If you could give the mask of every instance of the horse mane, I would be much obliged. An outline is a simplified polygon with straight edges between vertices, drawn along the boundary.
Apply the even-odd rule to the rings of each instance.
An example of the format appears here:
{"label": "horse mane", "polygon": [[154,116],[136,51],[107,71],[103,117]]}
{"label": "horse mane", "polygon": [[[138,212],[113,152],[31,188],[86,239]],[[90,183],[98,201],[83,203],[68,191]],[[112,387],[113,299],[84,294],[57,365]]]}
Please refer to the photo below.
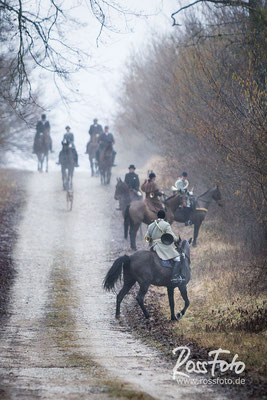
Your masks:
{"label": "horse mane", "polygon": [[175,197],[176,195],[177,197],[177,193],[175,194],[174,194],[170,196],[166,199],[164,201],[166,202]]}

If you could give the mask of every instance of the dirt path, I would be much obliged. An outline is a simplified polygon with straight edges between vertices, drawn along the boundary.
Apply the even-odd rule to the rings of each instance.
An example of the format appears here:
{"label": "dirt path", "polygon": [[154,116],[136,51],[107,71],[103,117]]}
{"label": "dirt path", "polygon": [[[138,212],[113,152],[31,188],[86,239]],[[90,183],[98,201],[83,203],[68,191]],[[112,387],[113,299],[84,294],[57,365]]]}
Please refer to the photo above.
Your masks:
{"label": "dirt path", "polygon": [[28,181],[28,204],[18,231],[19,238],[13,256],[17,271],[16,279],[12,289],[11,315],[5,326],[1,328],[0,379],[0,399],[84,399],[99,399],[123,397],[145,399],[151,396],[161,399],[221,399],[225,396],[216,394],[207,386],[179,386],[172,379],[172,372],[167,364],[160,357],[157,351],[148,347],[135,338],[113,318],[114,312],[115,296],[102,291],[102,280],[107,270],[111,265],[109,252],[111,240],[115,240],[109,224],[110,216],[114,211],[113,189],[100,187],[99,180],[91,179],[88,173],[76,173],[74,181],[74,207],[71,213],[66,212],[65,195],[61,190],[60,173],[51,173],[47,175],[32,174]]}

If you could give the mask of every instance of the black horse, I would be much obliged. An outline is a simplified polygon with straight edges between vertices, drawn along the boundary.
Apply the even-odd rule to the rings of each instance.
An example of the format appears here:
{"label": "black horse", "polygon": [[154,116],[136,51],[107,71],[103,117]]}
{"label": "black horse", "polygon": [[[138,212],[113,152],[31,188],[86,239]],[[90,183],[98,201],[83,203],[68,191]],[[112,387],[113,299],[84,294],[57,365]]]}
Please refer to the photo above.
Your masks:
{"label": "black horse", "polygon": [[171,320],[178,320],[184,315],[189,305],[186,286],[189,281],[191,276],[190,271],[190,250],[191,238],[189,241],[184,240],[177,243],[177,249],[181,256],[181,271],[186,280],[177,285],[184,300],[185,304],[181,312],[175,315],[174,306],[174,288],[171,282],[171,268],[163,267],[159,258],[155,252],[142,250],[137,252],[130,256],[125,255],[119,258],[115,261],[105,277],[103,285],[105,290],[109,291],[114,290],[116,283],[121,277],[123,270],[123,286],[117,296],[116,309],[116,318],[120,317],[120,304],[133,285],[138,282],[140,288],[136,298],[144,314],[145,318],[149,318],[149,314],[144,304],[144,298],[150,285],[161,286],[167,287],[169,302],[171,313]]}
{"label": "black horse", "polygon": [[91,135],[91,140],[87,143],[86,150],[86,154],[88,154],[89,158],[90,165],[91,169],[91,176],[98,176],[98,165],[96,155],[97,150],[98,146],[97,137],[96,135]]}
{"label": "black horse", "polygon": [[108,142],[99,152],[99,172],[100,174],[101,184],[106,185],[110,184],[111,176],[112,162],[112,158],[113,146],[111,142]]}
{"label": "black horse", "polygon": [[75,163],[75,158],[74,153],[72,148],[68,142],[64,143],[64,141],[62,145],[63,147],[59,155],[59,162],[61,165],[62,178],[63,186],[63,190],[72,190],[72,183],[74,171]]}
{"label": "black horse", "polygon": [[48,172],[48,158],[49,151],[51,148],[52,141],[50,135],[48,131],[45,132],[41,132],[35,142],[34,146],[34,150],[37,156],[38,160],[38,170],[39,172],[43,172],[43,164],[46,159],[46,172]]}
{"label": "black horse", "polygon": [[[209,206],[213,200],[220,206],[223,206],[221,199],[222,199],[220,191],[218,185],[211,188],[196,198],[195,202],[190,218],[194,227],[193,243],[193,247],[197,247],[197,239],[199,232],[200,227],[207,214]],[[174,220],[178,222],[184,223],[187,219],[184,213],[183,208],[177,208],[174,214]]]}

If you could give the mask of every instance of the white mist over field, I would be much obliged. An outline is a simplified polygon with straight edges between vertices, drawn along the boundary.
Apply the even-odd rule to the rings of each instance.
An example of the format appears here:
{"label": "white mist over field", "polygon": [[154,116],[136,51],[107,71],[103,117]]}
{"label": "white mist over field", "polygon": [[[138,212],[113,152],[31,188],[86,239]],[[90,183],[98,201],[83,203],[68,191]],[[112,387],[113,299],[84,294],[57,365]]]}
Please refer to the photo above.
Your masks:
{"label": "white mist over field", "polygon": [[[80,170],[89,169],[88,158],[85,154],[85,146],[88,140],[88,130],[93,118],[97,117],[103,126],[108,124],[116,140],[116,134],[112,126],[112,119],[116,110],[116,98],[119,94],[120,86],[127,61],[132,50],[145,49],[147,40],[152,36],[154,32],[163,33],[172,29],[180,29],[172,26],[171,13],[177,9],[177,1],[173,0],[164,1],[160,0],[128,0],[127,8],[136,13],[141,12],[142,16],[129,15],[126,22],[122,16],[115,13],[111,17],[113,25],[112,29],[118,32],[113,32],[104,29],[98,42],[96,40],[99,33],[100,26],[84,1],[72,8],[73,2],[68,1],[64,2],[65,8],[69,2],[69,15],[79,21],[78,27],[67,19],[65,30],[65,35],[70,46],[76,46],[83,51],[89,53],[90,57],[84,59],[86,68],[70,75],[69,90],[65,84],[57,79],[57,83],[63,96],[61,96],[55,84],[53,75],[39,70],[34,83],[35,87],[40,88],[46,109],[47,118],[51,125],[51,133],[55,153],[50,155],[50,170],[60,169],[56,164],[58,153],[61,148],[61,141],[66,125],[70,125],[75,137],[75,142],[79,155]],[[7,155],[8,166],[18,168],[36,170],[36,155],[17,153]],[[32,128],[32,138],[36,132]],[[67,96],[67,102],[62,98]]]}

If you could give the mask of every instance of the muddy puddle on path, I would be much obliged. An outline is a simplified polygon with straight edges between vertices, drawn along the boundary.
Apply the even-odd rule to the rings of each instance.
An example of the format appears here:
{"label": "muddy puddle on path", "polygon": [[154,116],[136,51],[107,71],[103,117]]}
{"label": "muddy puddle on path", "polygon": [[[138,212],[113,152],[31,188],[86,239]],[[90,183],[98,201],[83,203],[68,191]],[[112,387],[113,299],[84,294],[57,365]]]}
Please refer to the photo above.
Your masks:
{"label": "muddy puddle on path", "polygon": [[146,399],[152,397],[160,399],[220,399],[225,397],[212,391],[210,387],[198,385],[178,385],[172,378],[172,371],[156,350],[150,348],[134,337],[114,319],[115,296],[102,291],[102,282],[106,272],[111,265],[109,251],[111,240],[116,240],[110,226],[110,215],[114,212],[116,205],[113,199],[113,188],[101,187],[98,179],[91,179],[88,173],[76,173],[74,180],[74,204],[72,213],[67,213],[65,195],[61,190],[60,173],[53,173],[40,175],[34,174],[28,179],[28,203],[18,230],[19,239],[13,255],[17,271],[16,279],[12,289],[11,316],[0,332],[1,347],[0,360],[0,399],[7,399],[51,399],[100,399],[120,397]]}

